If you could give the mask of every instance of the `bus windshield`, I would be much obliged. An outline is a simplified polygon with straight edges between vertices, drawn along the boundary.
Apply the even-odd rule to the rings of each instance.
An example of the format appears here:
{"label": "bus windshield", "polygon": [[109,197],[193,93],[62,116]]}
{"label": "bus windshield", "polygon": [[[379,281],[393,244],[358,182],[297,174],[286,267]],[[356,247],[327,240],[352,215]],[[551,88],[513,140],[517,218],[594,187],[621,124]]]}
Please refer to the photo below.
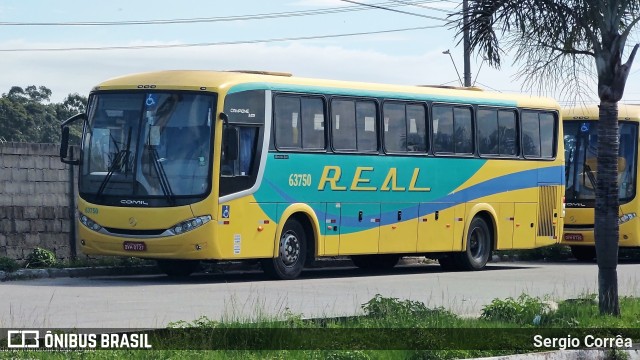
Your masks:
{"label": "bus windshield", "polygon": [[[566,182],[566,199],[567,207],[595,207],[595,193],[597,181],[597,121],[570,121],[564,123],[564,137],[566,166],[565,170]],[[620,122],[619,126],[620,132],[620,142],[618,162],[618,173],[619,197],[621,202],[629,202],[635,195],[635,177],[637,146],[637,124]]]}
{"label": "bus windshield", "polygon": [[[83,142],[83,155],[79,189],[81,194],[98,201],[102,198],[115,196],[124,199],[159,198],[171,204],[178,198],[204,196],[210,191],[211,173],[213,117],[215,113],[215,95],[183,92],[119,92],[115,93],[99,93],[91,97],[88,120]],[[142,201],[133,204],[149,204]]]}

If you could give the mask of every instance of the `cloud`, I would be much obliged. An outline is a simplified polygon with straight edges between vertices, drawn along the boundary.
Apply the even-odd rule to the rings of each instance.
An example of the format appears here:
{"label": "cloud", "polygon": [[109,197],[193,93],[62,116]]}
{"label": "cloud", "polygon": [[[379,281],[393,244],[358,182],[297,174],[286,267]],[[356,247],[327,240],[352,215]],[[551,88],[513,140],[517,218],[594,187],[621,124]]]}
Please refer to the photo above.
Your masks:
{"label": "cloud", "polygon": [[[354,50],[336,46],[317,44],[286,43],[282,44],[253,44],[201,47],[139,50],[40,52],[15,52],[5,53],[0,56],[0,66],[3,70],[3,75],[0,79],[0,92],[5,93],[13,86],[43,85],[53,90],[53,101],[59,101],[70,93],[88,94],[92,87],[106,79],[130,73],[174,69],[197,69],[224,70],[245,69],[290,72],[296,76],[400,84],[440,84],[457,79],[449,59],[441,54],[441,50],[434,50],[422,54],[397,56],[370,50]],[[39,45],[14,41],[10,43],[0,44],[1,48],[39,47]],[[49,47],[100,46],[96,44],[46,44]],[[137,42],[128,45],[139,45],[144,43]]]}

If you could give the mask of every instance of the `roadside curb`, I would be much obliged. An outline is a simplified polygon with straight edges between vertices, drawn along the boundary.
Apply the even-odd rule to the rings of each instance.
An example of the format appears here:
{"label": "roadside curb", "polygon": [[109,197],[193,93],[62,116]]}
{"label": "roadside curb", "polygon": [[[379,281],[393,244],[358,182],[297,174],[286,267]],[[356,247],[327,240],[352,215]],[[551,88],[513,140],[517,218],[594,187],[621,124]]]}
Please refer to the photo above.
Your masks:
{"label": "roadside curb", "polygon": [[468,360],[582,360],[586,359],[601,360],[616,359],[616,358],[632,360],[640,360],[640,350],[636,350],[632,349],[628,350],[624,349],[618,349],[614,355],[611,349],[606,350],[602,349],[586,349],[582,350],[563,350],[535,353],[531,353],[501,356],[470,359]]}
{"label": "roadside curb", "polygon": [[80,277],[103,276],[118,275],[132,275],[155,274],[160,273],[156,266],[152,265],[146,265],[144,266],[118,267],[114,266],[91,267],[69,268],[56,268],[34,269],[20,269],[13,272],[8,272],[0,271],[0,281],[19,280],[69,277],[73,278]]}
{"label": "roadside curb", "polygon": [[[20,269],[13,272],[8,272],[0,271],[0,281],[23,280],[49,278],[59,278],[68,277],[73,278],[99,276],[153,275],[163,273],[154,265],[142,265],[140,266],[110,266],[67,268]],[[203,272],[211,274],[235,271],[260,271],[260,266],[258,262],[250,262],[230,261],[210,265],[205,267]],[[318,259],[307,268],[311,269],[315,269],[335,267],[352,267],[354,266],[350,258],[346,256],[336,257]],[[414,265],[428,263],[424,257],[405,257],[399,262],[398,266]]]}

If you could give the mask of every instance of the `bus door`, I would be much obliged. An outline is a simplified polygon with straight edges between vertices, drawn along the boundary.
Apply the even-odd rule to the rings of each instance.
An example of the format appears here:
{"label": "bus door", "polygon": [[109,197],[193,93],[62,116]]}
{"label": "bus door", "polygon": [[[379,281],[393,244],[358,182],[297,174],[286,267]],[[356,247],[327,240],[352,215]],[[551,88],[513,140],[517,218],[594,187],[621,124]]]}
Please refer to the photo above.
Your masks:
{"label": "bus door", "polygon": [[339,250],[340,255],[361,254],[378,254],[380,215],[380,203],[341,203],[341,210]]}
{"label": "bus door", "polygon": [[418,205],[409,203],[395,203],[391,204],[382,204],[379,250],[380,253],[412,253],[416,252],[418,229]]}
{"label": "bus door", "polygon": [[419,217],[418,222],[418,231],[417,252],[437,252],[450,251],[453,249],[454,233],[455,226],[454,222],[455,218],[455,208],[453,203],[420,203],[420,214],[426,214]]}

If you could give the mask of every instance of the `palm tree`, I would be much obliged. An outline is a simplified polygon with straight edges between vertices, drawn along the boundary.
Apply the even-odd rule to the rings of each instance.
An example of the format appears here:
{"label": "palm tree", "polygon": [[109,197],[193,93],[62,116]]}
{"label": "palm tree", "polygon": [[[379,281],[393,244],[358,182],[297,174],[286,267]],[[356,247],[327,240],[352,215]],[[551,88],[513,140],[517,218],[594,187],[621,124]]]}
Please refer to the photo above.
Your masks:
{"label": "palm tree", "polygon": [[555,89],[556,85],[560,85],[560,95],[574,94],[575,99],[584,95],[584,75],[596,75],[598,95],[600,102],[598,135],[599,141],[597,160],[598,183],[596,193],[595,222],[594,226],[598,269],[599,297],[599,306],[601,314],[619,315],[617,274],[618,252],[618,204],[617,161],[619,142],[617,115],[619,102],[622,98],[628,75],[639,45],[634,46],[626,62],[621,62],[626,43],[633,29],[640,19],[640,0],[468,0],[468,8],[453,15],[460,34],[465,30],[470,31],[470,49],[488,60],[489,65],[500,68],[501,56],[505,51],[514,50],[516,62],[521,66],[518,74],[529,88],[536,86],[541,90]]}

